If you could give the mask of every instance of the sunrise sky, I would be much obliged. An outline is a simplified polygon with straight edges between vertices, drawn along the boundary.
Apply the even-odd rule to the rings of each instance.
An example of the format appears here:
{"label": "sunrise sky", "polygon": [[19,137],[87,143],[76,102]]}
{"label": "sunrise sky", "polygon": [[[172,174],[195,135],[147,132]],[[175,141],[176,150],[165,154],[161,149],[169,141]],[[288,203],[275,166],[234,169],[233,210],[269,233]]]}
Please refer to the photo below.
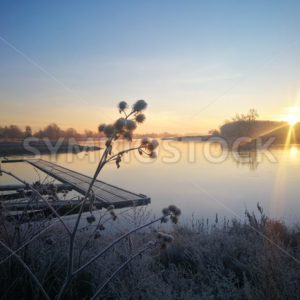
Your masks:
{"label": "sunrise sky", "polygon": [[246,113],[249,108],[257,108],[261,119],[284,119],[288,107],[296,105],[300,95],[300,1],[210,1],[10,1],[1,0],[0,5],[0,126],[11,124],[30,125],[36,130],[54,121],[63,128],[73,127],[81,131],[86,128],[95,131],[99,123],[108,122],[118,117],[116,106],[119,101],[124,100],[130,103],[144,98],[149,104],[146,123],[142,125],[140,132],[153,132],[204,133],[216,127],[236,113]]}

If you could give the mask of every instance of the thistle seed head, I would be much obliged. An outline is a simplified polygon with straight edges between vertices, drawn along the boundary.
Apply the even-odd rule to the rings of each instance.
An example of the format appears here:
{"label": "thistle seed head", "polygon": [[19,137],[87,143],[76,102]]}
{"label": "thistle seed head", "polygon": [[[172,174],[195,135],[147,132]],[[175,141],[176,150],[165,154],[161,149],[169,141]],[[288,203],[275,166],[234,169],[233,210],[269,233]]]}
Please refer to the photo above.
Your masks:
{"label": "thistle seed head", "polygon": [[139,112],[145,109],[146,109],[147,105],[146,101],[142,100],[138,100],[133,106],[133,110],[136,112]]}
{"label": "thistle seed head", "polygon": [[113,210],[111,210],[110,213],[112,217],[112,219],[114,222],[117,218],[117,216]]}
{"label": "thistle seed head", "polygon": [[155,150],[157,148],[159,144],[157,140],[155,139],[153,139],[152,142],[151,142]]}
{"label": "thistle seed head", "polygon": [[121,101],[118,105],[119,111],[121,112],[125,110],[128,106],[127,102],[123,101]]}
{"label": "thistle seed head", "polygon": [[114,124],[114,126],[117,131],[121,131],[125,125],[125,119],[123,118],[119,118]]}
{"label": "thistle seed head", "polygon": [[165,234],[163,238],[163,241],[167,243],[169,243],[173,242],[174,238],[173,236],[169,234]]}
{"label": "thistle seed head", "polygon": [[135,119],[137,121],[135,122],[142,123],[145,121],[146,117],[144,114],[141,114],[137,115]]}
{"label": "thistle seed head", "polygon": [[120,154],[116,159],[116,164],[117,168],[120,168],[121,156]]}
{"label": "thistle seed head", "polygon": [[101,231],[105,230],[105,226],[103,224],[99,224],[97,227],[97,229],[99,229]]}
{"label": "thistle seed head", "polygon": [[153,151],[157,148],[159,144],[157,140],[155,139],[151,141],[148,145],[148,150]]}
{"label": "thistle seed head", "polygon": [[163,208],[162,210],[162,214],[165,216],[169,215],[170,211],[168,208]]}
{"label": "thistle seed head", "polygon": [[166,249],[170,243],[172,243],[174,239],[172,235],[166,233],[160,232],[157,233],[157,237],[161,242],[161,249]]}
{"label": "thistle seed head", "polygon": [[157,153],[155,152],[151,152],[150,157],[150,158],[155,159],[157,158]]}
{"label": "thistle seed head", "polygon": [[123,137],[129,141],[132,141],[132,132],[128,131],[124,133],[123,136]]}
{"label": "thistle seed head", "polygon": [[163,237],[164,233],[162,232],[158,232],[157,234],[157,238],[160,239]]}
{"label": "thistle seed head", "polygon": [[127,130],[131,131],[135,130],[137,126],[135,121],[131,120],[126,120],[126,124],[125,125],[127,129]]}
{"label": "thistle seed head", "polygon": [[174,223],[172,224],[177,224],[179,220],[177,216],[172,215],[171,217],[170,217],[172,222]]}
{"label": "thistle seed head", "polygon": [[164,215],[161,219],[161,223],[167,223],[168,222],[168,218],[165,216]]}
{"label": "thistle seed head", "polygon": [[88,223],[90,224],[94,222],[95,222],[95,216],[93,215],[91,215],[86,218]]}
{"label": "thistle seed head", "polygon": [[103,123],[104,124],[102,124],[98,126],[98,130],[99,132],[103,132],[105,127],[107,126]]}
{"label": "thistle seed head", "polygon": [[114,133],[114,129],[115,130],[113,125],[107,125],[106,127],[105,125],[104,132],[107,137],[111,137]]}
{"label": "thistle seed head", "polygon": [[181,210],[176,206],[174,205],[170,205],[168,208],[175,216],[179,216],[181,214]]}
{"label": "thistle seed head", "polygon": [[146,137],[144,137],[141,141],[142,146],[143,145],[146,145],[150,143],[150,139]]}

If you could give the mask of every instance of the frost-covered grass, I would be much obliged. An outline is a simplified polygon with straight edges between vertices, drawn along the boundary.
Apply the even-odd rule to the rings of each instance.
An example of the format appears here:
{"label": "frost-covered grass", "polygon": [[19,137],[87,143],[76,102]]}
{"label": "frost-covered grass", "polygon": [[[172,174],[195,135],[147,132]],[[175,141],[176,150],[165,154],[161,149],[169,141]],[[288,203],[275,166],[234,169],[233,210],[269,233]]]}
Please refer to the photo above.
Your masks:
{"label": "frost-covered grass", "polygon": [[[102,299],[170,299],[300,299],[300,228],[289,229],[281,222],[268,219],[261,211],[258,217],[253,214],[246,213],[246,222],[235,220],[224,220],[210,224],[200,221],[191,221],[189,225],[174,225],[171,233],[175,240],[165,249],[155,248],[134,260],[111,280],[101,294]],[[57,226],[39,237],[18,253],[36,275],[52,299],[57,294],[66,274],[68,243],[65,232],[61,226]],[[96,288],[110,276],[114,270],[146,244],[157,237],[157,227],[128,237],[97,260],[73,279],[64,299],[87,299],[95,293]],[[2,299],[39,299],[43,297],[23,268],[14,259],[10,259],[0,265],[0,286]],[[93,230],[91,227],[78,233],[75,248],[75,267],[92,257],[112,241],[116,237],[109,235],[93,238],[86,244],[87,239]],[[6,223],[6,229],[1,228],[1,240],[9,244],[5,231],[15,230]],[[1,261],[8,253],[1,249]],[[80,251],[85,244],[85,251]]]}

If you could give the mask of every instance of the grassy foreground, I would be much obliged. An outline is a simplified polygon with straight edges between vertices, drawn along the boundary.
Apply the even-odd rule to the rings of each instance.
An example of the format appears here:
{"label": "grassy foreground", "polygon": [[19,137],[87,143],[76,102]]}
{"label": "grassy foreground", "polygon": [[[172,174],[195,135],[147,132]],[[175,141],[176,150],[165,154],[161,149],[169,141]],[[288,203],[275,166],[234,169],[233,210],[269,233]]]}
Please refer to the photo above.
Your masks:
{"label": "grassy foreground", "polygon": [[[289,229],[281,222],[268,219],[259,207],[260,212],[259,217],[246,212],[246,222],[234,220],[216,220],[213,225],[201,220],[192,220],[189,225],[173,225],[171,230],[174,240],[166,249],[155,249],[140,256],[123,269],[106,287],[101,294],[101,299],[296,299],[300,299],[300,228]],[[46,231],[18,253],[39,279],[51,297],[56,295],[65,276],[68,244],[64,230],[58,225]],[[88,299],[94,294],[96,287],[107,279],[118,266],[150,240],[155,239],[158,228],[153,228],[144,232],[136,233],[123,241],[74,278],[64,299]],[[42,296],[22,267],[12,258],[2,262],[8,254],[2,247],[0,253],[0,279],[1,299],[42,299]],[[75,265],[78,266],[98,252],[114,239],[113,234],[91,235],[93,224],[79,231],[75,249]],[[30,223],[22,228],[15,229],[10,223],[1,223],[1,240],[9,245],[13,238],[18,240],[12,246],[15,250],[17,245],[24,244],[36,231],[35,225]],[[134,221],[135,226],[137,221],[135,211]]]}

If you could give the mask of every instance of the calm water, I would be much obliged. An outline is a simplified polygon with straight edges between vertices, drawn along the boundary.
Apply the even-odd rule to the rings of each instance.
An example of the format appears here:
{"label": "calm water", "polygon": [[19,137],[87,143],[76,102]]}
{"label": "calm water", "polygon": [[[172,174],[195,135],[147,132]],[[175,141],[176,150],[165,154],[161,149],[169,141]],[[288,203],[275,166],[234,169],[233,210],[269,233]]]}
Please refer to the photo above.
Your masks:
{"label": "calm water", "polygon": [[[144,159],[137,153],[128,155],[121,164],[121,168],[117,169],[114,163],[106,166],[100,175],[99,179],[134,192],[145,194],[151,197],[152,201],[148,208],[157,214],[161,209],[172,203],[176,204],[182,209],[184,218],[192,216],[214,219],[217,212],[220,218],[239,216],[243,218],[245,209],[256,210],[256,205],[258,201],[267,214],[273,217],[279,218],[290,224],[298,223],[300,214],[300,185],[299,181],[300,169],[300,147],[296,146],[272,149],[272,155],[259,152],[242,153],[239,158],[236,153],[221,150],[220,146],[206,143],[192,142],[161,141],[158,158],[154,160]],[[87,175],[92,176],[97,164],[101,151],[76,154],[60,154],[54,157],[42,154],[41,158],[54,162]],[[42,180],[47,176],[43,173],[34,171],[32,167],[24,163],[2,164],[3,169],[11,171],[30,182],[38,180],[40,175]],[[12,179],[2,175],[0,179],[0,184],[16,183]],[[122,149],[123,145],[119,144],[117,149]]]}

